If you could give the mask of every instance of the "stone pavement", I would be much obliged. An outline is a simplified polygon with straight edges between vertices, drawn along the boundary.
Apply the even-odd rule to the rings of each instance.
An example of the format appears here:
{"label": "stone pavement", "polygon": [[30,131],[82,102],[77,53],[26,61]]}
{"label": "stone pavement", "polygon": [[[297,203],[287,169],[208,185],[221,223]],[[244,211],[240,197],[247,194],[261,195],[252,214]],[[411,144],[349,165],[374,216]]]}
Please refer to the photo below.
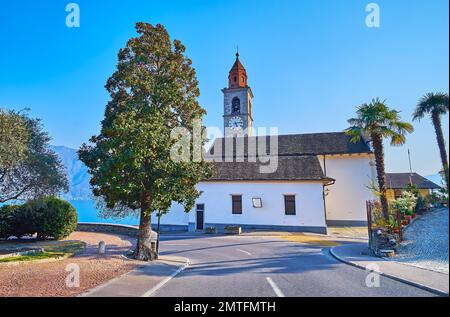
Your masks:
{"label": "stone pavement", "polygon": [[350,244],[334,247],[330,250],[331,254],[339,260],[348,264],[358,267],[365,270],[369,264],[371,265],[376,264],[378,267],[381,274],[388,277],[416,286],[443,296],[448,296],[449,290],[449,276],[446,274],[428,270],[410,265],[406,265],[399,262],[375,257],[368,255],[368,247],[366,243],[360,243],[356,244]]}
{"label": "stone pavement", "polygon": [[171,279],[186,268],[189,264],[189,260],[181,257],[165,256],[156,261],[147,263],[140,265],[134,270],[97,287],[92,289],[80,296],[82,297],[149,297]]}
{"label": "stone pavement", "polygon": [[412,224],[407,227],[404,234],[404,240],[398,250],[398,254],[393,260],[407,264],[412,265],[439,272],[449,274],[449,211],[447,207],[442,209],[434,210],[426,213],[422,216],[417,218]]}

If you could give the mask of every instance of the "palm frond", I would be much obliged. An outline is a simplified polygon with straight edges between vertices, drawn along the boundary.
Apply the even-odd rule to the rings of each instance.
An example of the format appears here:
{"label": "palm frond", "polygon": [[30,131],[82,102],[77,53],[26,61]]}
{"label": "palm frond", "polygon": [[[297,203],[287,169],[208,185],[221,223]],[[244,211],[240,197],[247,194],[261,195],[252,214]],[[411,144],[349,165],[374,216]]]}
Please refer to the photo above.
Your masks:
{"label": "palm frond", "polygon": [[446,114],[449,110],[449,97],[448,93],[439,92],[435,93],[428,93],[422,97],[420,99],[413,114],[413,121],[420,121],[427,114],[437,113],[438,114]]}

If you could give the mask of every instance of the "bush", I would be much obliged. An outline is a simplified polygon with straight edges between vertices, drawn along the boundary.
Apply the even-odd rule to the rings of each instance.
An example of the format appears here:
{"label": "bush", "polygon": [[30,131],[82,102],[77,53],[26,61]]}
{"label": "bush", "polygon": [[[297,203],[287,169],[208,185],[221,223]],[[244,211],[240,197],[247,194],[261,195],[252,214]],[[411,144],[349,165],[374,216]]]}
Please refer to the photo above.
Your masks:
{"label": "bush", "polygon": [[28,202],[20,206],[4,206],[0,208],[0,239],[5,239],[13,236],[20,238],[37,234],[38,239],[44,239],[53,238],[58,240],[63,239],[70,235],[76,228],[78,220],[76,211],[68,202],[52,197],[48,197]]}
{"label": "bush", "polygon": [[67,202],[54,197],[48,197],[28,202],[24,205],[24,209],[32,213],[34,217],[33,221],[35,226],[37,235],[39,239],[44,239],[53,238],[57,240],[63,239],[69,236],[76,229],[78,220],[77,213],[73,206]]}
{"label": "bush", "polygon": [[415,210],[417,201],[417,197],[412,193],[408,191],[405,191],[401,197],[394,200],[391,204],[394,213],[399,212],[404,216],[405,215],[413,215]]}
{"label": "bush", "polygon": [[12,235],[13,233],[12,227],[11,225],[12,219],[14,215],[19,207],[19,206],[6,205],[1,207],[0,208],[0,239],[5,239]]}
{"label": "bush", "polygon": [[427,200],[420,195],[419,195],[417,199],[417,202],[415,208],[415,212],[420,215],[427,206]]}

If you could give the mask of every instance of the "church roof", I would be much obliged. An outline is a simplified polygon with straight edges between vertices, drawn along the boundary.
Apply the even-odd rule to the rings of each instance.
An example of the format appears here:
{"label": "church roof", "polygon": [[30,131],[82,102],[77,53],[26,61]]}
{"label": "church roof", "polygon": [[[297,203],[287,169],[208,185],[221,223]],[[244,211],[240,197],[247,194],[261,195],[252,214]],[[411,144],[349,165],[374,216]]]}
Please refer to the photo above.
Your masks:
{"label": "church roof", "polygon": [[236,56],[236,60],[231,69],[229,73],[229,84],[228,88],[230,89],[243,88],[248,87],[248,83],[247,80],[248,80],[246,71],[239,58],[239,53],[237,53]]}
{"label": "church roof", "polygon": [[437,189],[442,188],[431,181],[416,173],[386,173],[387,183],[387,187],[391,189],[403,189],[412,182],[413,185],[419,189]]}
{"label": "church roof", "polygon": [[[371,153],[370,147],[363,139],[356,143],[351,142],[351,137],[342,132],[337,132],[333,133],[298,134],[290,135],[282,135],[278,136],[278,156],[296,156],[319,155],[357,154],[367,153]],[[234,142],[233,150],[230,155],[225,151],[221,151],[221,149],[226,149],[226,143],[224,138],[217,138],[214,143],[208,154],[213,157],[222,156],[240,156],[240,152],[236,150],[236,138]],[[270,153],[270,141],[271,137],[267,136],[260,136],[258,137],[247,137],[239,139],[244,142],[244,156],[248,156],[248,147],[249,141],[255,144],[257,149],[260,142],[266,142],[266,153]],[[227,153],[227,155],[221,154],[222,152]]]}
{"label": "church roof", "polygon": [[260,169],[263,163],[259,162],[214,162],[213,165],[216,171],[215,175],[207,181],[331,181],[331,179],[324,176],[323,172],[318,159],[316,156],[303,156],[301,157],[278,157],[278,166],[274,173],[262,173]]}
{"label": "church roof", "polygon": [[230,73],[233,72],[241,71],[246,72],[245,68],[244,67],[240,61],[241,60],[237,57],[235,62],[232,67],[230,71]]}

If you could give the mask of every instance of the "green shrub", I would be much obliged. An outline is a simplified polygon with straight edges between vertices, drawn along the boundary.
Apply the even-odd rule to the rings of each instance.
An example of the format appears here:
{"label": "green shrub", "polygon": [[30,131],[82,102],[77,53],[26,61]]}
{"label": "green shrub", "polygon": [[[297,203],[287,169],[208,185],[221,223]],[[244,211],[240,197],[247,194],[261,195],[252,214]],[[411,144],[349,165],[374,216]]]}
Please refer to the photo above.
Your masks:
{"label": "green shrub", "polygon": [[5,239],[13,236],[20,238],[27,236],[31,236],[37,234],[38,239],[44,239],[53,238],[58,240],[63,239],[70,235],[76,228],[78,220],[76,210],[67,202],[54,197],[49,197],[31,201],[19,206],[4,206],[0,208],[0,239]]}
{"label": "green shrub", "polygon": [[25,236],[30,236],[34,235],[37,231],[36,221],[36,217],[35,213],[31,210],[24,207],[27,205],[21,205],[16,207],[15,211],[10,221],[10,225],[12,229],[11,236],[14,236],[18,238],[21,238]]}
{"label": "green shrub", "polygon": [[44,239],[53,238],[57,240],[63,239],[69,236],[76,229],[78,220],[77,213],[73,206],[67,202],[54,197],[49,197],[27,202],[23,208],[33,214],[33,220],[37,235],[39,239]]}
{"label": "green shrub", "polygon": [[5,239],[9,237],[13,234],[13,230],[11,225],[12,219],[14,215],[19,207],[20,206],[6,205],[1,207],[0,208],[0,239]]}
{"label": "green shrub", "polygon": [[406,191],[405,191],[400,198],[395,199],[391,204],[391,206],[394,212],[400,212],[400,214],[405,215],[412,215],[414,212],[416,206],[417,198],[412,192]]}
{"label": "green shrub", "polygon": [[427,200],[420,195],[419,195],[417,199],[417,202],[415,207],[415,211],[417,214],[421,214],[424,208],[425,209],[427,206]]}

